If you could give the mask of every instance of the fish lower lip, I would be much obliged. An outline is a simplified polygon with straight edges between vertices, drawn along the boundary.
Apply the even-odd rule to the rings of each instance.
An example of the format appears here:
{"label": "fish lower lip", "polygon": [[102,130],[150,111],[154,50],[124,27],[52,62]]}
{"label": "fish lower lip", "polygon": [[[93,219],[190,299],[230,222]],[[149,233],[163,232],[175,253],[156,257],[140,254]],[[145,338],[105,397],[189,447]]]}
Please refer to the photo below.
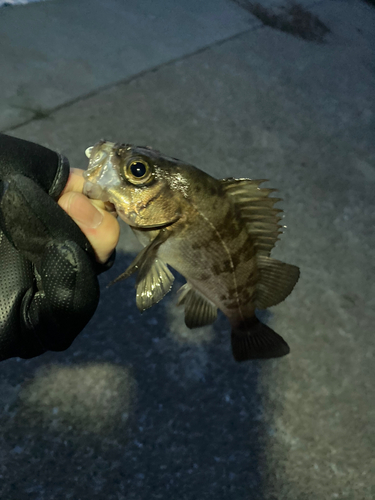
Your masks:
{"label": "fish lower lip", "polygon": [[159,224],[152,225],[148,225],[136,226],[129,224],[128,225],[134,229],[139,230],[149,231],[162,229],[166,228],[170,226],[179,220],[179,217],[176,218],[168,222],[163,222]]}

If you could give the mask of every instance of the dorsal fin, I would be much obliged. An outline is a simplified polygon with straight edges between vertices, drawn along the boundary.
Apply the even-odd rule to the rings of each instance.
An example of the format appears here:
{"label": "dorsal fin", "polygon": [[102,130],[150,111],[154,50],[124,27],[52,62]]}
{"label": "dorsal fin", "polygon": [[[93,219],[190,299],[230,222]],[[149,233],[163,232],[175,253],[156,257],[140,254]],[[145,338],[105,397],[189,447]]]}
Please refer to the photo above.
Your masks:
{"label": "dorsal fin", "polygon": [[273,208],[274,204],[282,199],[280,198],[270,198],[269,195],[276,189],[259,188],[260,183],[267,181],[264,179],[260,180],[240,179],[229,178],[221,181],[224,192],[230,196],[233,202],[239,210],[241,218],[245,221],[249,234],[254,238],[254,242],[256,246],[258,255],[269,256],[271,251],[282,232],[280,222],[281,218],[279,215],[283,210]]}

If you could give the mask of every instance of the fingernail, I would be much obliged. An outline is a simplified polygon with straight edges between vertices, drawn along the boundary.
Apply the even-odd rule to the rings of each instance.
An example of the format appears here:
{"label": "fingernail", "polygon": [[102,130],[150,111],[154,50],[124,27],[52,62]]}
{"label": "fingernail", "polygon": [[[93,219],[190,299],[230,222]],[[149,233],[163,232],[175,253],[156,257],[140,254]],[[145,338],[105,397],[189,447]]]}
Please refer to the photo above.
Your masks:
{"label": "fingernail", "polygon": [[68,212],[71,217],[78,223],[83,226],[90,228],[97,228],[101,223],[103,219],[103,214],[95,208],[95,206],[83,195],[78,193],[70,192],[70,198],[68,206]]}

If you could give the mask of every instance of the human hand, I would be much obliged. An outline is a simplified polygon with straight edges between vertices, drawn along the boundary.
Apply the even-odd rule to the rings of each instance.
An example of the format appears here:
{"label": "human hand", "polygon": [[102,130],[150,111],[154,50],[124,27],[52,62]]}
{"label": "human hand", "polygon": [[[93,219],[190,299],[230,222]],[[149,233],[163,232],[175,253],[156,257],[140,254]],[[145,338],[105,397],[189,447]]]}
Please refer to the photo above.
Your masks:
{"label": "human hand", "polygon": [[72,168],[66,186],[59,199],[58,203],[78,225],[91,244],[95,252],[97,261],[102,264],[106,262],[114,250],[118,242],[120,229],[117,221],[115,212],[111,213],[107,211],[103,202],[99,200],[90,200],[82,193],[84,181],[83,174],[84,170]]}
{"label": "human hand", "polygon": [[[99,297],[97,274],[112,264],[101,264],[111,252],[116,242],[117,221],[112,215],[103,213],[102,223],[93,228],[90,213],[92,205],[81,193],[74,173],[70,174],[67,160],[56,153],[33,143],[0,134],[0,268],[1,272],[0,289],[0,360],[15,356],[26,358],[36,356],[48,350],[66,350],[90,319],[96,310]],[[59,204],[77,219],[77,225],[56,202],[59,198]]]}

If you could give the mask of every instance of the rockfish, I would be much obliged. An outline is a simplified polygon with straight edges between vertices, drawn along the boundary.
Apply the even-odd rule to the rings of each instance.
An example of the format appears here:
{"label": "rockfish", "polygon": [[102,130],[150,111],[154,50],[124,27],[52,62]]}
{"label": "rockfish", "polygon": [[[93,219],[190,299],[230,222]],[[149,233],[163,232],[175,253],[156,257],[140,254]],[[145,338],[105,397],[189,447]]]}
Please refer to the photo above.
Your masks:
{"label": "rockfish", "polygon": [[136,305],[142,311],[159,302],[171,288],[174,278],[168,264],[188,280],[179,291],[178,305],[185,305],[185,324],[191,329],[215,322],[218,308],[226,315],[232,325],[231,340],[233,356],[238,362],[250,359],[279,357],[289,353],[289,347],[282,337],[256,319],[255,308],[262,309],[278,304],[290,294],[300,276],[298,267],[270,258],[270,253],[281,232],[280,211],[273,206],[280,199],[268,197],[275,190],[258,187],[264,180],[237,179],[231,178],[219,180],[191,165],[174,158],[166,156],[151,148],[101,141],[85,151],[90,161],[85,176],[84,193],[91,198],[96,198],[113,204],[118,214],[132,229],[144,247],[129,267],[116,281],[127,278],[137,271],[136,290]]}

